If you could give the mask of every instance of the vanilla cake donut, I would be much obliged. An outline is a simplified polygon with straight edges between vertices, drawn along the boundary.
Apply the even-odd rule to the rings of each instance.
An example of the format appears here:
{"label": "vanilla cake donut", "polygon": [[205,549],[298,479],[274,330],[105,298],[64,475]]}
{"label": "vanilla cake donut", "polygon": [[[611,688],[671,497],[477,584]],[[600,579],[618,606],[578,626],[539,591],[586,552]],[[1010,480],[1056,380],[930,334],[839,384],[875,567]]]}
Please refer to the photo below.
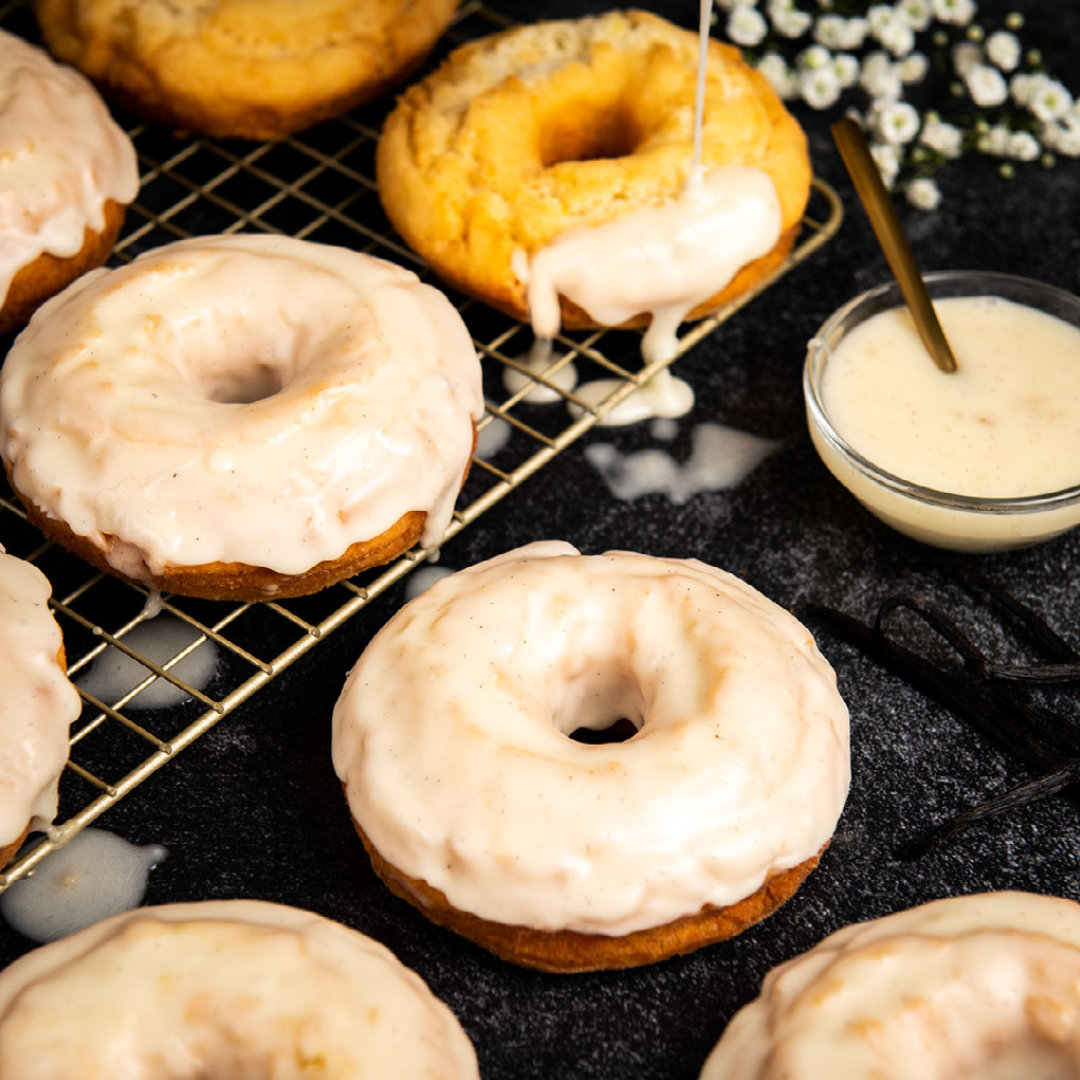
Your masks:
{"label": "vanilla cake donut", "polygon": [[538,334],[550,337],[560,326],[653,325],[644,343],[647,357],[671,352],[678,322],[710,313],[776,268],[793,243],[809,193],[811,173],[805,135],[766,81],[729,46],[708,41],[700,171],[691,177],[699,37],[646,12],[632,11],[518,27],[458,48],[437,71],[406,91],[385,124],[377,149],[378,189],[388,217],[401,236],[447,281],[521,319],[531,319]]}
{"label": "vanilla cake donut", "polygon": [[284,237],[243,235],[192,239],[153,250],[122,268],[88,275],[44,306],[16,342],[0,372],[0,424],[3,458],[13,488],[42,531],[97,566],[163,591],[216,599],[253,600],[306,594],[392,558],[416,542],[436,543],[444,533],[474,445],[475,422],[482,413],[479,358],[461,318],[443,295],[395,265],[351,251]]}
{"label": "vanilla cake donut", "polygon": [[7,863],[18,849],[30,828],[48,825],[56,815],[58,779],[68,756],[70,724],[81,714],[80,697],[65,674],[63,636],[47,605],[52,589],[46,577],[35,566],[0,550],[0,756],[0,867]]}
{"label": "vanilla cake donut", "polygon": [[479,1075],[473,1046],[448,1008],[383,946],[354,930],[309,912],[261,901],[225,900],[142,908],[116,916],[25,955],[0,973],[0,1075],[28,1080],[157,1080],[186,1077],[294,1077],[475,1080]]}
{"label": "vanilla cake donut", "polygon": [[0,335],[22,326],[39,304],[85,271],[102,263],[111,250],[124,218],[124,206],[134,198],[140,184],[135,152],[130,140],[113,120],[93,87],[79,73],[54,63],[43,51],[0,29],[0,329]]}
{"label": "vanilla cake donut", "polygon": [[823,1077],[870,1078],[877,1080],[948,1080],[991,1077],[1060,1080],[1080,1076],[1080,906],[1074,901],[1018,892],[1000,892],[940,900],[865,923],[848,926],[766,975],[760,996],[736,1014],[705,1065],[701,1080],[819,1080]]}
{"label": "vanilla cake donut", "polygon": [[[515,963],[564,972],[637,966],[732,936],[774,910],[795,891],[829,841],[845,799],[849,779],[848,716],[830,669],[803,625],[742,581],[702,563],[616,551],[588,558],[563,542],[537,542],[440,580],[398,612],[374,638],[349,676],[333,716],[333,762],[374,867],[389,887],[429,917]],[[588,745],[568,737],[579,728],[604,729],[624,717],[639,730],[623,743]]]}
{"label": "vanilla cake donut", "polygon": [[145,116],[187,130],[222,138],[277,139],[366,102],[402,80],[429,51],[452,18],[458,0],[35,0],[43,38],[55,55],[83,70],[112,98]]}

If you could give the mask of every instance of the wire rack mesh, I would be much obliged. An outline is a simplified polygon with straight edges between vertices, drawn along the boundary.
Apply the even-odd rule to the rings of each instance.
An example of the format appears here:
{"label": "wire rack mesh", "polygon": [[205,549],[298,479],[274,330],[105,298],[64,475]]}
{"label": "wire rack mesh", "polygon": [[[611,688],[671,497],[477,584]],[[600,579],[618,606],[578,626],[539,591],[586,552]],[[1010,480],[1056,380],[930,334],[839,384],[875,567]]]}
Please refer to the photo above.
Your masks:
{"label": "wire rack mesh", "polygon": [[[310,597],[278,602],[236,604],[157,596],[100,573],[41,538],[0,480],[0,544],[43,569],[53,585],[53,607],[64,635],[70,675],[80,688],[84,709],[72,729],[70,757],[61,781],[60,822],[0,874],[0,890],[25,874],[272,680],[434,551],[416,548],[390,565]],[[428,268],[396,237],[382,211],[374,182],[374,149],[389,102],[380,102],[277,143],[222,143],[181,137],[164,128],[121,116],[138,152],[142,183],[111,261],[115,266],[174,239],[214,233],[270,232],[346,246],[402,263],[430,281]],[[443,544],[532,475],[671,361],[644,364],[637,332],[607,331],[560,335],[550,369],[537,376],[525,368],[532,338],[529,328],[469,298],[450,292],[483,360],[486,405],[472,467]],[[779,272],[712,318],[693,325],[681,339],[676,359],[779,277],[810,256],[836,232],[842,216],[838,197],[827,185],[816,181],[799,243]],[[441,50],[508,25],[506,20],[479,3],[465,3]],[[600,376],[615,381],[610,394],[597,406],[560,387],[559,371],[573,362],[583,382]],[[0,26],[35,41],[38,34],[29,7],[20,0],[0,5]],[[540,383],[555,403],[533,403]]]}

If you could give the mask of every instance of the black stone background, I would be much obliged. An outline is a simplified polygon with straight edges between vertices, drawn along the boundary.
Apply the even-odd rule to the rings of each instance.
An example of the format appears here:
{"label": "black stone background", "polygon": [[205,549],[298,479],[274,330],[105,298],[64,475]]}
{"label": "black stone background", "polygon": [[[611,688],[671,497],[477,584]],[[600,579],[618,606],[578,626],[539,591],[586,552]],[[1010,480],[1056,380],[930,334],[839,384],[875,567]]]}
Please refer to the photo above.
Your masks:
{"label": "black stone background", "polygon": [[[836,836],[816,873],[778,914],[734,941],[636,971],[560,978],[517,969],[430,925],[376,881],[352,828],[329,758],[329,715],[346,672],[368,638],[402,602],[400,586],[373,604],[108,813],[99,824],[135,842],[166,844],[170,856],[152,873],[146,903],[240,897],[261,898],[309,908],[373,935],[419,972],[456,1013],[476,1046],[484,1078],[692,1078],[734,1011],[754,996],[764,972],[843,925],[939,897],[990,889],[1019,888],[1080,898],[1080,802],[1061,795],[971,831],[919,862],[903,862],[894,856],[895,844],[1027,774],[943,709],[828,632],[816,634],[851,710],[853,784]],[[822,116],[806,112],[815,170],[841,191],[848,214],[838,237],[679,361],[676,372],[696,388],[697,408],[680,423],[674,453],[686,455],[692,425],[709,419],[783,441],[783,447],[735,490],[702,495],[675,509],[661,496],[615,501],[582,455],[586,443],[603,440],[628,451],[651,444],[647,425],[592,433],[445,547],[441,564],[454,569],[538,538],[564,538],[590,553],[620,547],[669,556],[694,556],[734,571],[785,607],[817,600],[868,618],[885,597],[902,590],[942,603],[1003,656],[1023,656],[1002,639],[987,611],[954,583],[953,570],[972,565],[1042,612],[1078,646],[1080,532],[1016,553],[976,557],[941,553],[902,538],[864,512],[822,467],[806,434],[800,379],[806,341],[837,305],[887,276],[886,266],[842,173]],[[966,159],[940,175],[944,203],[932,214],[901,208],[923,269],[978,268],[1019,273],[1077,292],[1080,287],[1080,169],[1075,161],[1021,168],[1013,181],[1002,180],[986,160]],[[1052,70],[1073,83],[1080,32],[1078,4],[1025,3],[1024,43],[1042,45]],[[519,19],[578,15],[593,5],[553,0],[538,4],[504,2],[499,9]],[[654,7],[685,26],[696,25],[696,6],[683,0]],[[0,960],[8,962],[31,945],[0,925]],[[1075,713],[1076,695],[1063,694],[1061,708]],[[1003,14],[1008,7],[983,2],[982,10]]]}

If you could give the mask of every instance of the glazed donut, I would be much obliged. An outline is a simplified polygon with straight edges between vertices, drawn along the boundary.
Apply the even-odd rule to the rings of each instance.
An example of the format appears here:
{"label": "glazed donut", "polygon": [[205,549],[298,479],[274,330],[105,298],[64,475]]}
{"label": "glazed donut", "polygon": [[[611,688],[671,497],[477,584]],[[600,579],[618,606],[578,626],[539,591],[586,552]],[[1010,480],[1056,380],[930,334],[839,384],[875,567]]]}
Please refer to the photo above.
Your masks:
{"label": "glazed donut", "polygon": [[23,325],[38,305],[87,270],[102,263],[112,249],[124,217],[124,206],[134,198],[140,184],[135,152],[130,140],[113,120],[93,88],[79,73],[55,64],[44,52],[0,29],[0,335]]}
{"label": "glazed donut", "polygon": [[359,1077],[476,1080],[479,1074],[473,1046],[448,1008],[383,946],[356,931],[307,911],[260,901],[226,900],[142,908],[116,916],[25,955],[0,973],[0,1075],[29,1080],[100,1080],[212,1077]]}
{"label": "glazed donut", "polygon": [[[374,868],[390,888],[434,920],[515,963],[560,972],[638,966],[729,937],[772,912],[794,892],[829,840],[846,796],[849,777],[848,717],[830,669],[803,625],[746,584],[702,563],[615,552],[587,558],[563,542],[540,542],[520,548],[441,580],[398,612],[374,638],[349,676],[333,716],[333,762]],[[639,730],[626,742],[588,746],[569,737],[579,728],[604,729],[624,717]]]}
{"label": "glazed donut", "polygon": [[701,1080],[817,1080],[822,1077],[872,1077],[876,1080],[951,1080],[962,1077],[1075,1077],[1080,1075],[1080,906],[1074,901],[1017,892],[1001,892],[940,900],[873,921],[846,927],[766,975],[760,996],[735,1015],[704,1067]]}
{"label": "glazed donut", "polygon": [[311,0],[269,3],[245,0],[35,0],[41,32],[51,52],[85,72],[110,97],[143,116],[212,137],[274,140],[365,103],[401,81],[424,57],[452,19],[458,0]]}
{"label": "glazed donut", "polygon": [[549,336],[559,323],[569,327],[665,322],[665,337],[682,317],[699,318],[753,285],[782,261],[797,232],[812,180],[805,136],[767,82],[729,46],[709,41],[702,158],[705,176],[689,186],[699,37],[645,12],[631,11],[518,27],[458,48],[437,71],[406,91],[384,126],[377,148],[377,179],[385,211],[399,234],[447,281],[520,319],[539,319],[538,305],[547,309],[537,331]]}
{"label": "glazed donut", "polygon": [[12,858],[31,828],[49,825],[56,815],[58,779],[68,756],[68,730],[81,711],[80,696],[66,677],[62,634],[47,605],[52,589],[47,579],[35,566],[0,550],[0,766],[0,868]]}
{"label": "glazed donut", "polygon": [[394,557],[420,539],[425,545],[441,540],[470,459],[482,403],[479,360],[463,321],[443,295],[406,270],[370,256],[287,237],[244,236],[194,238],[151,251],[122,268],[88,275],[44,306],[16,342],[0,372],[0,427],[9,481],[39,528],[94,565],[159,590],[212,599],[254,600],[307,594]]}

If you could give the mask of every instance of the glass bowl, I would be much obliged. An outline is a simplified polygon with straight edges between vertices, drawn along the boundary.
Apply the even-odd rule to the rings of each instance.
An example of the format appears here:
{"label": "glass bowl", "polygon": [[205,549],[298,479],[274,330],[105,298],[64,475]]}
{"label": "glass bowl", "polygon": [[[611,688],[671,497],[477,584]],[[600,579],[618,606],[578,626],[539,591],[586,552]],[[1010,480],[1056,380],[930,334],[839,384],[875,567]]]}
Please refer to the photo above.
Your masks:
{"label": "glass bowl", "polygon": [[[1064,532],[1080,523],[1080,446],[1063,447],[1076,463],[1077,483],[1061,490],[1019,497],[979,497],[948,492],[919,485],[879,466],[855,450],[833,426],[821,390],[832,352],[848,333],[875,314],[903,305],[899,287],[893,282],[870,289],[838,309],[809,343],[803,381],[809,429],[815,448],[830,471],[868,510],[897,531],[934,546],[969,552],[990,552],[1034,544]],[[942,271],[924,276],[932,298],[991,296],[1011,301],[1057,317],[1080,330],[1080,298],[1065,291],[1027,278],[982,271]]]}

